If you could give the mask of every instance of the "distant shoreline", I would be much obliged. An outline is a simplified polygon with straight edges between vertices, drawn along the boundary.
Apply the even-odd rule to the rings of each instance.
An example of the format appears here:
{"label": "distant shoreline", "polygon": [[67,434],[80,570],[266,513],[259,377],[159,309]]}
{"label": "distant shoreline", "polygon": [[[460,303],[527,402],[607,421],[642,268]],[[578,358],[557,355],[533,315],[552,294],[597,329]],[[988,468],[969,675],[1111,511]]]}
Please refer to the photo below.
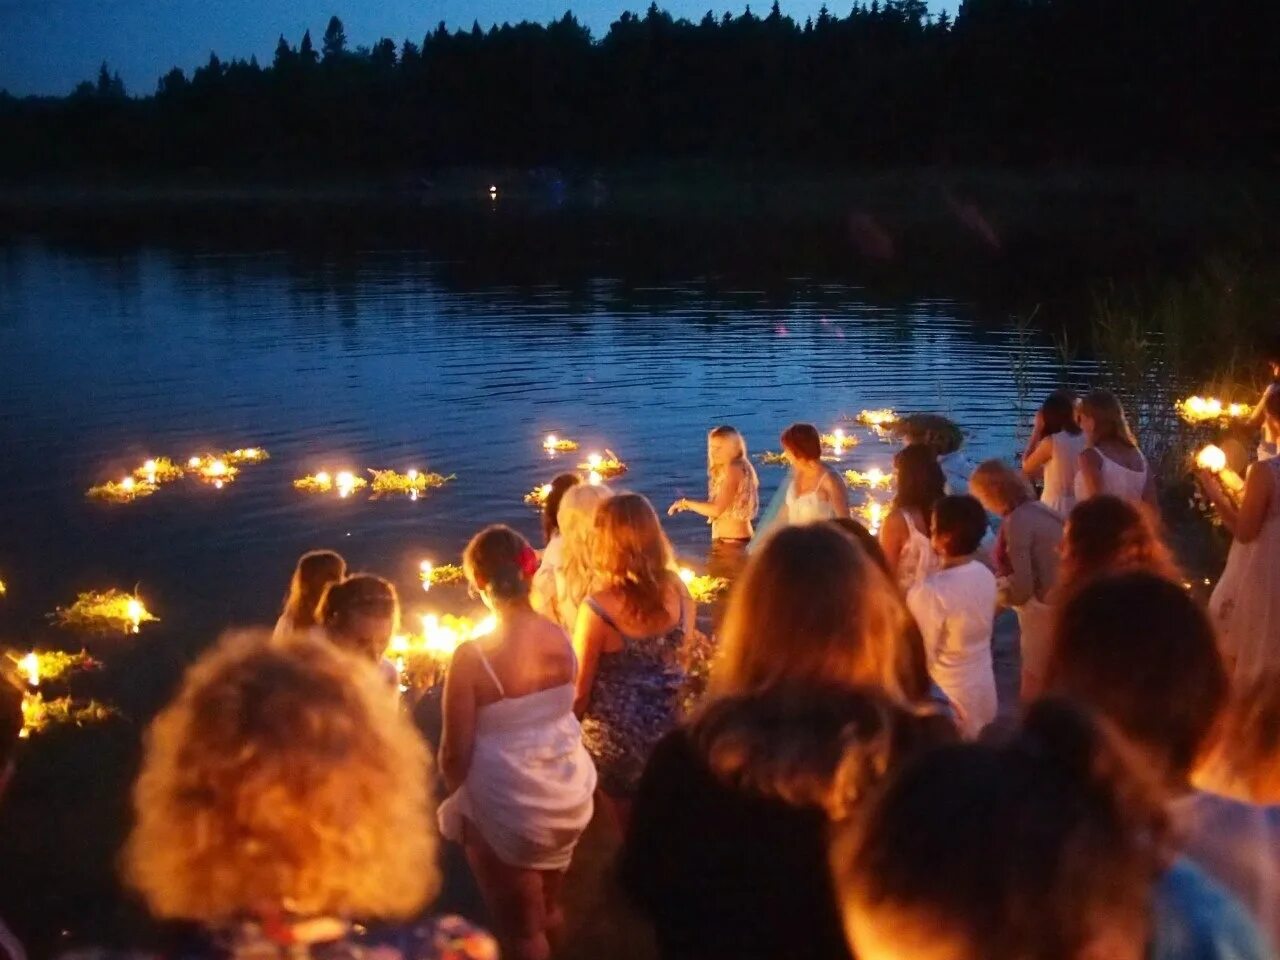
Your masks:
{"label": "distant shoreline", "polygon": [[563,270],[625,271],[639,265],[650,272],[739,273],[747,277],[828,276],[1017,299],[1076,296],[1096,284],[1184,274],[1216,258],[1275,264],[1280,216],[1280,185],[1261,174],[1203,173],[1156,169],[1004,170],[928,169],[873,172],[756,164],[686,163],[591,169],[473,167],[386,178],[330,179],[287,183],[197,177],[105,182],[0,182],[0,240],[35,236],[62,243],[102,246],[156,243],[211,248],[336,246],[350,249],[425,248],[496,265],[534,258]]}

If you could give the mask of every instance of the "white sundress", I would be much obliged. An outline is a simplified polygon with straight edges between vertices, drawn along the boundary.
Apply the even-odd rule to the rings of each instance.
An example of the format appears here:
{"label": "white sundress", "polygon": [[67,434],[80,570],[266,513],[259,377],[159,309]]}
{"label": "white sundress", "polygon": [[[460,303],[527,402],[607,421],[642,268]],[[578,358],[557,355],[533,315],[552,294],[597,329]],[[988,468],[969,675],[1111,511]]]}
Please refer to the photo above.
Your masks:
{"label": "white sundress", "polygon": [[900,589],[905,593],[938,568],[939,561],[928,535],[919,529],[908,512],[903,511],[902,515],[908,529],[908,539],[902,548],[897,567],[897,578]]}
{"label": "white sundress", "polygon": [[1052,456],[1044,468],[1041,501],[1065,519],[1076,504],[1076,478],[1080,453],[1085,449],[1086,441],[1083,434],[1070,434],[1064,431],[1059,431],[1044,440],[1052,446]]}
{"label": "white sundress", "polygon": [[[1095,447],[1101,461],[1101,489],[1099,493],[1115,496],[1136,504],[1141,504],[1144,498],[1149,470],[1145,458],[1139,452],[1143,465],[1140,470],[1132,470],[1107,457],[1101,450]],[[1084,485],[1083,472],[1077,471],[1073,483],[1076,502],[1082,502],[1088,498]]]}
{"label": "white sundress", "polygon": [[442,835],[462,843],[464,821],[470,821],[501,861],[515,867],[540,870],[567,870],[579,838],[591,820],[597,771],[583,744],[581,726],[573,712],[574,682],[509,699],[483,652],[477,648],[481,661],[503,698],[478,708],[472,760],[464,783],[442,803],[437,814]]}
{"label": "white sundress", "polygon": [[1218,630],[1220,643],[1227,656],[1235,660],[1234,681],[1240,689],[1269,670],[1280,669],[1280,458],[1257,463],[1253,468],[1270,470],[1273,482],[1272,496],[1262,527],[1255,539],[1248,543],[1232,541],[1224,573],[1212,593],[1208,611]]}
{"label": "white sundress", "polygon": [[817,488],[805,494],[796,494],[795,489],[795,479],[788,484],[786,496],[787,514],[788,524],[800,525],[833,519],[837,516],[837,512],[828,501],[822,499]]}

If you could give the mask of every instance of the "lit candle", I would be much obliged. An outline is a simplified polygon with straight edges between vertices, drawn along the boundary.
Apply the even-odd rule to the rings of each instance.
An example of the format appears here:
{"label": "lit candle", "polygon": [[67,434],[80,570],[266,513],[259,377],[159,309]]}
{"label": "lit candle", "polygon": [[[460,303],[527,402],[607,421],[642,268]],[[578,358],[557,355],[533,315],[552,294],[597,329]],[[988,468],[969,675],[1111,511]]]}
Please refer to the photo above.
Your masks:
{"label": "lit candle", "polygon": [[689,568],[685,567],[681,567],[678,572],[681,580],[687,585],[691,583],[695,576],[694,572]]}
{"label": "lit candle", "polygon": [[131,477],[126,477],[122,480],[121,485],[122,489],[127,492],[132,492],[135,488],[135,480]]}
{"label": "lit candle", "polygon": [[418,470],[410,468],[407,473],[407,476],[410,481],[416,480],[418,476]]}
{"label": "lit candle", "polygon": [[434,567],[431,561],[427,560],[423,560],[420,564],[420,576],[422,583],[422,587],[425,593],[431,589],[431,575]]}
{"label": "lit candle", "polygon": [[321,471],[315,475],[316,482],[322,485],[329,485],[331,481],[331,478],[329,473],[325,471]]}
{"label": "lit candle", "polygon": [[554,452],[558,441],[556,436],[553,434],[547,436],[544,441],[544,448],[549,452]]}
{"label": "lit candle", "polygon": [[589,467],[593,471],[597,471],[603,462],[603,457],[597,453],[593,453],[589,455],[587,462]]}
{"label": "lit candle", "polygon": [[1196,460],[1198,466],[1215,474],[1219,473],[1226,468],[1227,461],[1226,454],[1222,449],[1214,445],[1208,445],[1198,453]]}
{"label": "lit candle", "polygon": [[594,469],[589,472],[588,479],[588,483],[591,485],[600,485],[602,482],[602,475]]}
{"label": "lit candle", "polygon": [[138,633],[146,609],[138,598],[132,598],[128,601],[127,608],[127,614],[132,626],[132,633]]}
{"label": "lit candle", "polygon": [[33,687],[39,686],[40,681],[39,672],[39,661],[36,654],[33,650],[18,661],[18,671],[24,675],[29,685]]}

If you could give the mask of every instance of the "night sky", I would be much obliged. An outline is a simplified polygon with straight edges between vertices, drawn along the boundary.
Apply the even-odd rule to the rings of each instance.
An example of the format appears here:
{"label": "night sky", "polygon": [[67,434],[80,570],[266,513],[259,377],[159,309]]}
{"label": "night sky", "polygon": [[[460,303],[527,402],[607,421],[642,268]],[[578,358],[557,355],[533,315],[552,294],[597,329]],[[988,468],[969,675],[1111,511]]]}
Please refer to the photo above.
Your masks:
{"label": "night sky", "polygon": [[[648,0],[344,0],[0,0],[0,88],[15,94],[66,94],[81,80],[94,78],[103,59],[120,72],[131,94],[153,93],[157,78],[174,65],[189,70],[207,60],[211,49],[224,59],[255,54],[264,65],[270,62],[278,36],[282,33],[295,45],[309,27],[317,46],[331,13],[343,18],[350,45],[369,44],[386,35],[399,42],[408,37],[416,42],[442,18],[452,27],[527,19],[546,22],[571,8],[598,38],[624,8],[642,12]],[[660,4],[677,16],[701,18],[713,0],[668,0]],[[823,0],[791,0],[783,9],[798,20],[817,12]],[[744,0],[716,0],[713,9],[741,11]],[[756,0],[753,12],[765,14],[771,0]],[[829,5],[843,15],[845,5],[839,0]]]}

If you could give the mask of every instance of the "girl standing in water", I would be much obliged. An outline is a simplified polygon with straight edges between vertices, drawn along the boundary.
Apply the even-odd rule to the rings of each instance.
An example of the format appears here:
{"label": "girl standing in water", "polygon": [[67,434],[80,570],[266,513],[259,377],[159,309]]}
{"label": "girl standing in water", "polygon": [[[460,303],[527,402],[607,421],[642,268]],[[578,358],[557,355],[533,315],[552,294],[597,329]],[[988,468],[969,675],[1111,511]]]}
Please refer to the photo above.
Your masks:
{"label": "girl standing in water", "polygon": [[711,528],[713,542],[709,562],[709,572],[714,576],[735,576],[745,560],[746,548],[754,534],[753,524],[759,512],[759,485],[756,473],[748,458],[744,437],[732,426],[717,426],[709,432],[707,445],[708,501],[697,501],[681,498],[669,506],[668,515],[673,516],[688,511],[707,518]]}
{"label": "girl standing in water", "polygon": [[1023,455],[1022,471],[1030,480],[1043,476],[1043,489],[1040,501],[1057,512],[1065,521],[1076,501],[1074,487],[1080,456],[1085,449],[1086,439],[1076,419],[1075,398],[1068,390],[1058,390],[1049,395],[1036,415],[1035,426]]}
{"label": "girl standing in water", "polygon": [[529,603],[530,585],[537,561],[530,544],[507,526],[492,526],[477,534],[465,550],[464,567],[469,584],[493,611],[499,624],[492,636],[457,647],[445,683],[440,768],[450,794],[438,811],[442,835],[462,843],[509,954],[521,960],[546,960],[563,922],[559,893],[577,841],[592,817],[596,771],[582,744],[581,726],[572,711],[577,662],[566,633],[552,622],[536,614]]}
{"label": "girl standing in water", "polygon": [[838,474],[822,462],[821,435],[813,425],[805,423],[794,423],[781,434],[780,439],[784,454],[794,473],[787,486],[785,503],[778,516],[779,524],[802,524],[848,516],[849,506],[846,486]]}

